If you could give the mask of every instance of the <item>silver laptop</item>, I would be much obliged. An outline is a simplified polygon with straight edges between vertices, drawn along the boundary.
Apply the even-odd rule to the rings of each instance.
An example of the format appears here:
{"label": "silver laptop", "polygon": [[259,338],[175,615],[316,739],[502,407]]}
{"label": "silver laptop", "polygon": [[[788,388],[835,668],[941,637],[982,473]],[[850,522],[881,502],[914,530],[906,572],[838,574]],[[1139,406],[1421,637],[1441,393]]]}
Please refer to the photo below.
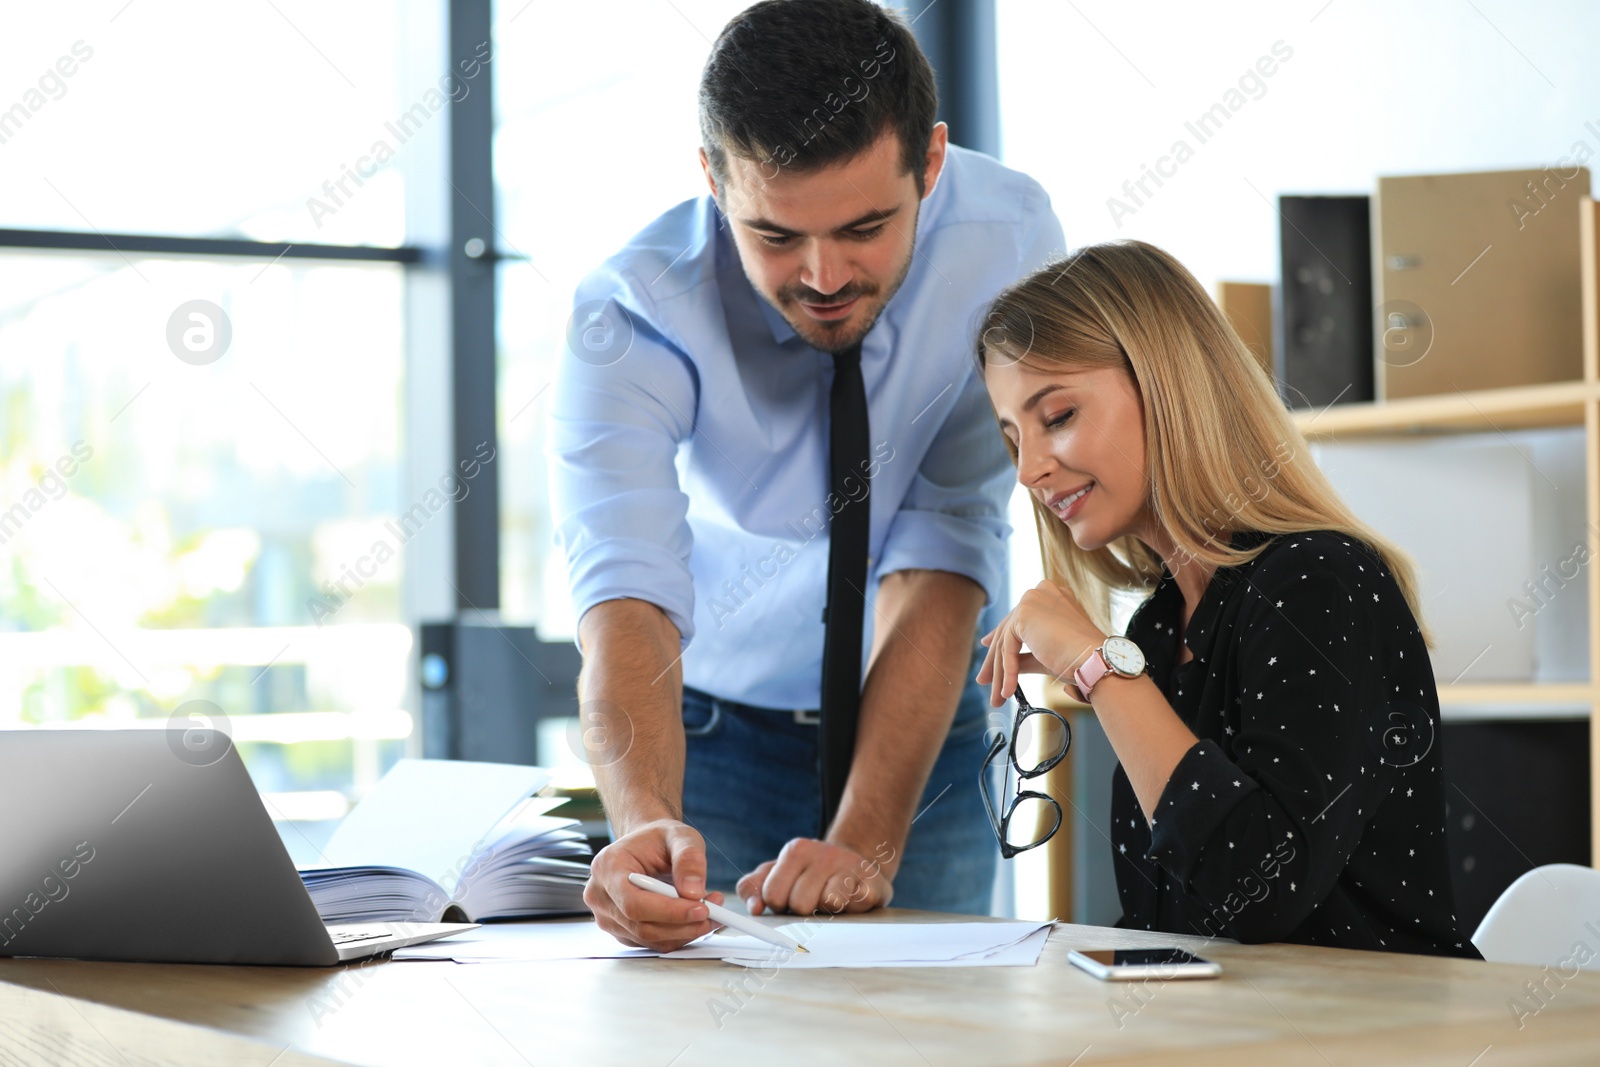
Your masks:
{"label": "silver laptop", "polygon": [[329,966],[476,928],[464,923],[379,923],[345,926],[323,924],[235,748],[225,734],[212,730],[149,729],[118,731],[0,731],[0,956],[44,956],[126,961]]}

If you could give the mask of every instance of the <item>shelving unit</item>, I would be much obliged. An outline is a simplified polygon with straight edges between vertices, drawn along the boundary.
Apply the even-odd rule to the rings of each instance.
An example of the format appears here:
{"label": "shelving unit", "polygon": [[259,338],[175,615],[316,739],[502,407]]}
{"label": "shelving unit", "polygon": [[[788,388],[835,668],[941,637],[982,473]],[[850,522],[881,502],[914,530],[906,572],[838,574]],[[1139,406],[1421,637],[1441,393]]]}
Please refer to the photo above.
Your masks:
{"label": "shelving unit", "polygon": [[[1585,426],[1586,412],[1600,404],[1600,381],[1594,377],[1592,352],[1585,355],[1586,380],[1405,399],[1397,401],[1338,405],[1295,414],[1296,425],[1308,440],[1356,440]],[[1514,717],[1519,712],[1543,718],[1592,718],[1600,705],[1600,688],[1588,682],[1439,684],[1440,711],[1446,719]],[[1592,439],[1586,451],[1586,479],[1590,516],[1594,516],[1597,480]],[[1594,577],[1591,573],[1590,616],[1592,630],[1600,621],[1595,609]],[[1600,677],[1592,650],[1590,678]],[[1599,543],[1594,554],[1600,559]]]}
{"label": "shelving unit", "polygon": [[1408,434],[1433,434],[1579,426],[1585,422],[1585,405],[1600,398],[1600,382],[1589,380],[1515,387],[1379,402],[1341,404],[1295,414],[1296,425],[1308,439],[1344,437],[1375,437]]}
{"label": "shelving unit", "polygon": [[1347,405],[1296,413],[1296,425],[1308,439],[1368,439],[1426,434],[1499,432],[1528,428],[1585,427],[1586,525],[1595,558],[1587,565],[1590,642],[1590,681],[1577,683],[1463,684],[1438,686],[1441,713],[1449,719],[1499,717],[1519,711],[1545,717],[1587,717],[1590,721],[1592,858],[1600,866],[1600,521],[1600,214],[1593,199],[1583,198],[1580,209],[1583,315],[1583,380]]}
{"label": "shelving unit", "polygon": [[1485,718],[1502,719],[1521,716],[1544,719],[1559,718],[1588,718],[1600,695],[1596,687],[1584,682],[1531,683],[1503,683],[1438,685],[1441,712],[1447,721]]}

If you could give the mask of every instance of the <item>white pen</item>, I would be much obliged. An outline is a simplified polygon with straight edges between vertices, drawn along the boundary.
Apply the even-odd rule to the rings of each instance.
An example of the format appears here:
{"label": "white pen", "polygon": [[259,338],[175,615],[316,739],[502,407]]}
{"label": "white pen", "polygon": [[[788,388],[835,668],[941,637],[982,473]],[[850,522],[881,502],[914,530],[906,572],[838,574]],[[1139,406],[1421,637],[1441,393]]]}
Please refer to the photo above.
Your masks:
{"label": "white pen", "polygon": [[[777,947],[810,954],[808,950],[796,939],[745,916],[702,898],[683,898],[697,899],[707,907],[710,918],[723,925],[740,931]],[[634,886],[668,898],[682,898],[674,886],[644,874],[630,873],[627,878]]]}

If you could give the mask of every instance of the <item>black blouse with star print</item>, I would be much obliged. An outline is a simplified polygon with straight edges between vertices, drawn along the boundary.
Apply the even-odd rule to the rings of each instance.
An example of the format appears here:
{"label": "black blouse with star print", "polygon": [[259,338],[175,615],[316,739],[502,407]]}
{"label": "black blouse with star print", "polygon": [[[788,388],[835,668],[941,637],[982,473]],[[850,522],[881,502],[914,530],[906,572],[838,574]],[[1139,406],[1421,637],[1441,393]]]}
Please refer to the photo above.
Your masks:
{"label": "black blouse with star print", "polygon": [[1126,927],[1184,934],[1481,958],[1456,919],[1444,834],[1445,804],[1438,739],[1439,707],[1429,656],[1412,613],[1386,565],[1362,542],[1330,530],[1275,536],[1246,530],[1233,536],[1236,548],[1274,541],[1255,561],[1216,571],[1183,634],[1194,658],[1177,664],[1184,598],[1168,571],[1135,613],[1126,633],[1145,653],[1150,675],[1199,741],[1180,759],[1148,826],[1122,766],[1113,772],[1113,860]]}

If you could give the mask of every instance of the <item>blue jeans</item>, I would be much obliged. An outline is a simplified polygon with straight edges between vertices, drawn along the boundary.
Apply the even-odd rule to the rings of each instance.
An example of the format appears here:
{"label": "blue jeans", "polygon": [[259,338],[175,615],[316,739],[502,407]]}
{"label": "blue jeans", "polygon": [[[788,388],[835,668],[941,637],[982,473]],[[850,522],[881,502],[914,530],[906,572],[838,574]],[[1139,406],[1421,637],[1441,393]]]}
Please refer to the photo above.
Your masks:
{"label": "blue jeans", "polygon": [[[774,710],[726,701],[686,687],[682,706],[687,749],[683,802],[686,822],[700,831],[707,841],[708,886],[730,892],[740,876],[776,856],[791,838],[817,836],[820,808],[817,766],[819,726],[797,721],[793,710]],[[984,732],[988,723],[987,688],[967,682],[951,728],[933,768],[894,881],[893,906],[983,915],[990,914],[999,850],[979,792],[978,777],[985,753]]]}

